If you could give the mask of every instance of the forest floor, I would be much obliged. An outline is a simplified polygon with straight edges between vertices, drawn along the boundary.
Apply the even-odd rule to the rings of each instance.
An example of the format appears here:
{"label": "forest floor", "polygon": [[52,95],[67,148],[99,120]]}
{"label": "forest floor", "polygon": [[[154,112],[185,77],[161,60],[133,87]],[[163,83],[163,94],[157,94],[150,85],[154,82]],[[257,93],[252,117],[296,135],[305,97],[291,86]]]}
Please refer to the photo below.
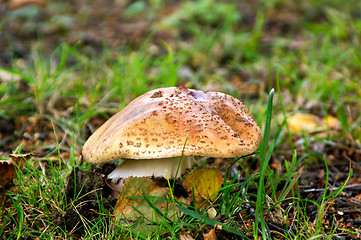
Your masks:
{"label": "forest floor", "polygon": [[[188,1],[77,1],[9,0],[0,2],[0,124],[0,223],[0,235],[2,239],[101,239],[248,239],[259,237],[277,239],[361,239],[361,1],[292,1],[214,1],[210,0]],[[117,222],[112,218],[116,200],[103,178],[115,165],[93,166],[82,161],[81,150],[88,137],[111,116],[126,106],[130,101],[146,92],[159,87],[186,86],[191,89],[225,92],[243,101],[266,136],[260,148],[255,154],[236,160],[198,157],[196,168],[217,168],[221,170],[224,180],[216,199],[207,208],[197,208],[196,204],[186,205],[178,202],[180,218],[162,220],[147,232],[138,231],[143,219],[127,224]],[[266,121],[267,116],[272,118],[269,126]]]}

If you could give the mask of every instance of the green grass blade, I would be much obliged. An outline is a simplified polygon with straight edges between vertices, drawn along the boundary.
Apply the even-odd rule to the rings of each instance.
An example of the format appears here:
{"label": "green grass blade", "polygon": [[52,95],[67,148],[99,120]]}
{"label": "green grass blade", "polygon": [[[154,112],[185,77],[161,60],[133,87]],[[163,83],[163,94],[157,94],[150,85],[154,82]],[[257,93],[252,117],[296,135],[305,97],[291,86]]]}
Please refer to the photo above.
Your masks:
{"label": "green grass blade", "polygon": [[257,233],[260,220],[262,231],[262,235],[263,239],[267,238],[266,236],[265,225],[263,217],[263,204],[265,200],[264,185],[264,180],[268,163],[274,146],[274,142],[273,140],[267,159],[266,155],[270,130],[272,114],[273,102],[274,89],[271,89],[269,95],[266,115],[266,119],[265,128],[264,132],[263,139],[260,149],[260,156],[261,166],[259,184],[258,188],[255,215],[255,219],[254,236],[256,240],[258,235]]}
{"label": "green grass blade", "polygon": [[247,239],[249,239],[249,238],[245,236],[242,232],[238,231],[235,229],[227,225],[212,219],[211,219],[191,210],[180,205],[177,205],[177,206],[181,211],[194,218],[213,226],[218,225],[222,227],[222,229],[228,232],[232,233],[236,235],[241,236]]}

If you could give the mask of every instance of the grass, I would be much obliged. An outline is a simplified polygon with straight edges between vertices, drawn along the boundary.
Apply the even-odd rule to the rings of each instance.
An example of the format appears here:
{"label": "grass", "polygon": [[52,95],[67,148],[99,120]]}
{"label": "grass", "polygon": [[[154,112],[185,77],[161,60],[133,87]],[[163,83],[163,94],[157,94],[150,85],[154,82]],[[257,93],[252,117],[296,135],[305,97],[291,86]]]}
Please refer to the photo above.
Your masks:
{"label": "grass", "polygon": [[[339,215],[330,213],[335,206],[335,200],[345,191],[346,185],[354,183],[352,166],[345,176],[335,180],[328,165],[334,166],[331,159],[341,157],[335,153],[317,152],[316,146],[333,146],[338,151],[343,148],[359,148],[361,139],[361,81],[360,77],[361,61],[361,20],[357,12],[361,7],[360,3],[310,0],[301,3],[282,1],[268,1],[249,8],[255,19],[247,20],[247,14],[229,0],[221,3],[208,0],[182,2],[173,13],[153,22],[151,33],[145,36],[140,46],[126,45],[120,50],[106,47],[99,53],[88,52],[81,42],[73,45],[61,43],[48,55],[35,43],[26,59],[13,58],[8,66],[0,66],[12,78],[8,81],[0,80],[0,118],[15,120],[17,128],[13,142],[9,143],[16,153],[34,152],[36,156],[26,162],[24,169],[17,171],[16,185],[5,193],[9,201],[2,206],[0,236],[5,239],[21,239],[25,238],[56,239],[75,238],[79,235],[69,235],[71,229],[62,229],[53,217],[55,213],[62,214],[72,207],[65,197],[66,179],[74,168],[89,170],[91,166],[80,161],[81,148],[91,130],[125,106],[134,98],[152,89],[183,84],[190,88],[222,90],[244,101],[265,133],[263,143],[255,155],[239,159],[232,165],[227,163],[221,170],[226,176],[216,201],[210,206],[201,210],[192,205],[177,203],[177,208],[185,214],[179,219],[162,219],[152,231],[139,233],[139,223],[126,226],[111,220],[112,215],[99,194],[98,217],[94,220],[82,218],[85,228],[82,238],[117,239],[121,238],[140,239],[177,239],[186,233],[199,240],[213,226],[217,226],[218,233],[226,238],[266,239],[272,235],[274,239],[330,239],[346,236],[356,237],[360,235],[360,227],[346,228]],[[312,112],[322,117],[329,115],[337,117],[341,123],[341,134],[312,135],[308,133],[292,134],[286,122],[289,115],[298,111]],[[149,13],[143,9],[145,2],[140,1],[127,9],[127,18],[136,20],[143,16],[152,20],[168,7],[164,1],[150,1]],[[322,165],[324,175],[316,187],[322,194],[310,197],[302,186],[312,188],[302,176],[313,165]],[[216,219],[209,218],[206,211],[213,207],[217,213]],[[168,32],[171,37],[160,41],[157,32]],[[8,149],[1,153],[2,159],[9,159]],[[235,166],[238,171],[237,175],[230,172]],[[4,19],[1,28],[7,23]]]}

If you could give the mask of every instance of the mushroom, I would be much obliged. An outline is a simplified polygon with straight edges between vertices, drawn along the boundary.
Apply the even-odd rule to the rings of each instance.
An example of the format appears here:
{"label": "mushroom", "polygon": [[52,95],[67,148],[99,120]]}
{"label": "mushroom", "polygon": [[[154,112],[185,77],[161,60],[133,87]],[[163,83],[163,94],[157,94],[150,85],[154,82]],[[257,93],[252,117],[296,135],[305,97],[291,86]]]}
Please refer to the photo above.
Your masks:
{"label": "mushroom", "polygon": [[129,105],[109,119],[96,131],[92,134],[83,147],[82,153],[84,160],[90,163],[103,163],[122,158],[123,162],[107,177],[117,184],[119,179],[124,179],[130,176],[146,176],[163,177],[172,179],[181,176],[187,169],[191,169],[195,164],[193,156],[204,156],[226,158],[239,157],[253,153],[258,147],[261,137],[261,132],[259,127],[252,117],[245,105],[237,99],[224,93],[193,90],[182,86],[178,87],[162,88],[150,91],[133,100]]}

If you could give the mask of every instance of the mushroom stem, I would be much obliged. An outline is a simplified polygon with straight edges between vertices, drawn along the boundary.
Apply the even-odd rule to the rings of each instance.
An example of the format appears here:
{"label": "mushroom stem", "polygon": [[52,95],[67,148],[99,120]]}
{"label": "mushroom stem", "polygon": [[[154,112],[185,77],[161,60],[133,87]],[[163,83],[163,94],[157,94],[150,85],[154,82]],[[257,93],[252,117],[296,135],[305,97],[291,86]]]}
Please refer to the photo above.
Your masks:
{"label": "mushroom stem", "polygon": [[111,185],[115,188],[120,191],[124,181],[119,181],[120,179],[124,180],[130,176],[137,177],[151,177],[149,176],[169,178],[171,179],[179,177],[188,169],[190,169],[195,165],[195,161],[193,156],[184,156],[182,157],[178,157],[155,159],[148,159],[144,160],[138,159],[126,159],[116,168],[109,174],[107,178],[111,180]]}

